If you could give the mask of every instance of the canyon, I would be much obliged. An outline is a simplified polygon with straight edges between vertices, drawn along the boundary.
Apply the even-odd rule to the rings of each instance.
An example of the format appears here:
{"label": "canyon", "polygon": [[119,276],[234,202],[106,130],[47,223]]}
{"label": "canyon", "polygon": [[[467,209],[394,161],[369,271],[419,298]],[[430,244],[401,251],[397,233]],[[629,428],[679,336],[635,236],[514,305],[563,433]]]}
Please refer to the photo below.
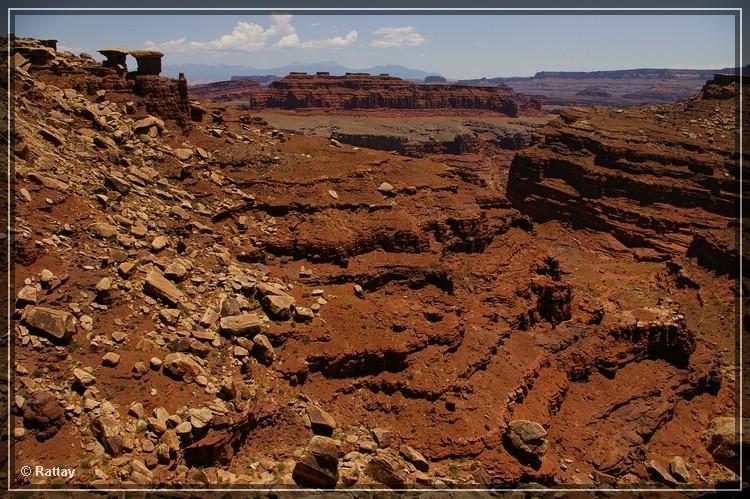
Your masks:
{"label": "canyon", "polygon": [[[747,179],[738,150],[737,96],[741,90],[734,75],[715,75],[697,94],[676,103],[629,108],[569,107],[550,115],[536,99],[510,89],[445,83],[420,85],[386,76],[290,75],[265,87],[243,80],[189,87],[185,78],[162,78],[158,53],[139,53],[139,70],[129,72],[119,61],[127,49],[109,49],[108,65],[28,39],[16,39],[10,46],[15,122],[11,131],[14,275],[11,326],[11,483],[18,487],[94,487],[334,489],[588,488],[621,489],[736,488],[739,484],[739,330],[739,268],[746,268],[738,249],[740,179]],[[77,470],[69,477],[26,476],[21,467],[30,463]]]}

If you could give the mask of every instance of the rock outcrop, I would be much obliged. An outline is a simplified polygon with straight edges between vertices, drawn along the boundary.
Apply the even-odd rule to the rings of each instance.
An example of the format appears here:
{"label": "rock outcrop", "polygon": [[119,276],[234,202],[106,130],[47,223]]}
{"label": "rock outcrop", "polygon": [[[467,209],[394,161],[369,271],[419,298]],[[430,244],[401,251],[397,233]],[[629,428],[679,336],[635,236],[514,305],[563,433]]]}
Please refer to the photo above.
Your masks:
{"label": "rock outcrop", "polygon": [[[667,254],[685,254],[696,236],[725,229],[739,214],[739,160],[734,148],[735,111],[737,84],[733,77],[719,76],[708,83],[700,95],[674,105],[633,109],[569,109],[540,132],[545,136],[542,142],[519,153],[511,165],[506,194],[517,208],[538,220],[563,219],[577,227],[608,231],[629,247],[650,247]],[[694,253],[703,253],[707,261],[717,260],[709,246],[698,241],[694,245]]]}
{"label": "rock outcrop", "polygon": [[229,81],[196,86],[191,89],[192,95],[223,101],[241,101],[246,108],[265,108],[298,109],[307,108],[348,109],[471,109],[492,111],[511,116],[540,110],[540,103],[517,93],[505,86],[485,87],[449,83],[420,84],[390,76],[372,76],[368,74],[350,73],[344,76],[333,76],[326,74],[309,75],[302,73],[292,73],[283,79],[272,82],[266,88],[252,80]]}
{"label": "rock outcrop", "polygon": [[[108,91],[108,100],[118,96],[124,101],[128,100],[134,102],[133,111],[140,107],[146,112],[177,121],[183,127],[189,126],[191,119],[189,106],[187,81],[182,75],[177,80],[159,75],[161,68],[161,53],[154,51],[132,51],[122,48],[104,48],[98,51],[107,58],[100,64],[92,58],[82,58],[73,56],[70,52],[59,52],[40,45],[38,41],[30,39],[18,39],[11,51],[18,54],[29,54],[32,50],[45,49],[49,60],[35,69],[47,74],[48,81],[56,83],[65,82],[65,86],[88,95],[94,95],[98,91]],[[128,72],[126,57],[130,53],[140,62],[137,70]]]}

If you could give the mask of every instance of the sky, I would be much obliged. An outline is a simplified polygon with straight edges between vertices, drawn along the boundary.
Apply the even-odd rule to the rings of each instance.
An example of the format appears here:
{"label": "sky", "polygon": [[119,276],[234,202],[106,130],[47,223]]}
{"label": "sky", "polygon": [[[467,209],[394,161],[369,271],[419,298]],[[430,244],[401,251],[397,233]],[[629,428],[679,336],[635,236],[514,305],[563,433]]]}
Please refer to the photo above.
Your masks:
{"label": "sky", "polygon": [[276,67],[296,62],[333,61],[352,68],[362,68],[384,64],[397,64],[440,74],[453,79],[504,76],[529,76],[538,71],[584,71],[641,68],[682,68],[713,69],[735,66],[735,24],[733,15],[580,15],[513,15],[508,13],[475,15],[322,15],[281,13],[257,15],[168,14],[132,15],[41,15],[15,13],[15,32],[17,36],[58,39],[58,49],[89,53],[100,59],[97,49],[116,46],[132,49],[153,48],[164,52],[163,64],[199,63],[248,65],[259,69]]}

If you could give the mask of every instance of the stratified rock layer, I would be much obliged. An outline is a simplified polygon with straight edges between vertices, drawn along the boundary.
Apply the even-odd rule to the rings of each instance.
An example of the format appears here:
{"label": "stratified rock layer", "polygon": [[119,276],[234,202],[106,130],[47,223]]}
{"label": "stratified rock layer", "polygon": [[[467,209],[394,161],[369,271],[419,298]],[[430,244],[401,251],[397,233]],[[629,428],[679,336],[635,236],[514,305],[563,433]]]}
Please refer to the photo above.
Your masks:
{"label": "stratified rock layer", "polygon": [[[594,108],[590,110],[569,109],[542,131],[543,141],[517,155],[512,164],[506,193],[514,205],[538,220],[563,219],[578,227],[608,231],[628,246],[651,247],[668,254],[684,254],[696,236],[704,238],[731,227],[739,213],[739,160],[734,151],[737,83],[734,78],[718,75],[716,79],[708,83],[700,95],[674,105],[623,110]],[[695,252],[707,252],[705,260],[718,263],[710,244],[693,244]]]}
{"label": "stratified rock layer", "polygon": [[539,102],[521,95],[506,86],[482,87],[459,84],[419,84],[389,76],[372,76],[368,74],[351,73],[344,76],[333,76],[326,74],[312,75],[293,73],[284,78],[273,82],[267,88],[252,80],[244,80],[214,83],[194,87],[191,91],[195,96],[223,101],[243,101],[248,108],[280,108],[287,109],[310,108],[377,109],[468,109],[487,110],[515,116],[522,111],[537,111],[541,108]]}

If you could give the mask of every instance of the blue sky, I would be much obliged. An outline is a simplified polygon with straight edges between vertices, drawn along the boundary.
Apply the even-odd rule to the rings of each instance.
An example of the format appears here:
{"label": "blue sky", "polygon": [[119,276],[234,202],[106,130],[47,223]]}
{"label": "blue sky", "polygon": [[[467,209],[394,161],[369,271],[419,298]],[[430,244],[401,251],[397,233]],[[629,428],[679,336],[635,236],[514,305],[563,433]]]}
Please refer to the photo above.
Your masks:
{"label": "blue sky", "polygon": [[129,48],[158,48],[165,53],[164,64],[194,63],[247,65],[263,69],[298,61],[309,62],[332,61],[355,68],[384,64],[399,64],[456,78],[533,75],[536,71],[583,71],[648,67],[693,68],[707,69],[733,66],[735,62],[734,19],[732,15],[509,15],[320,15],[290,14],[260,15],[82,15],[78,13],[67,15],[43,15],[15,14],[15,35],[59,39],[59,46],[77,53],[84,51],[100,58],[95,50],[113,45]]}

